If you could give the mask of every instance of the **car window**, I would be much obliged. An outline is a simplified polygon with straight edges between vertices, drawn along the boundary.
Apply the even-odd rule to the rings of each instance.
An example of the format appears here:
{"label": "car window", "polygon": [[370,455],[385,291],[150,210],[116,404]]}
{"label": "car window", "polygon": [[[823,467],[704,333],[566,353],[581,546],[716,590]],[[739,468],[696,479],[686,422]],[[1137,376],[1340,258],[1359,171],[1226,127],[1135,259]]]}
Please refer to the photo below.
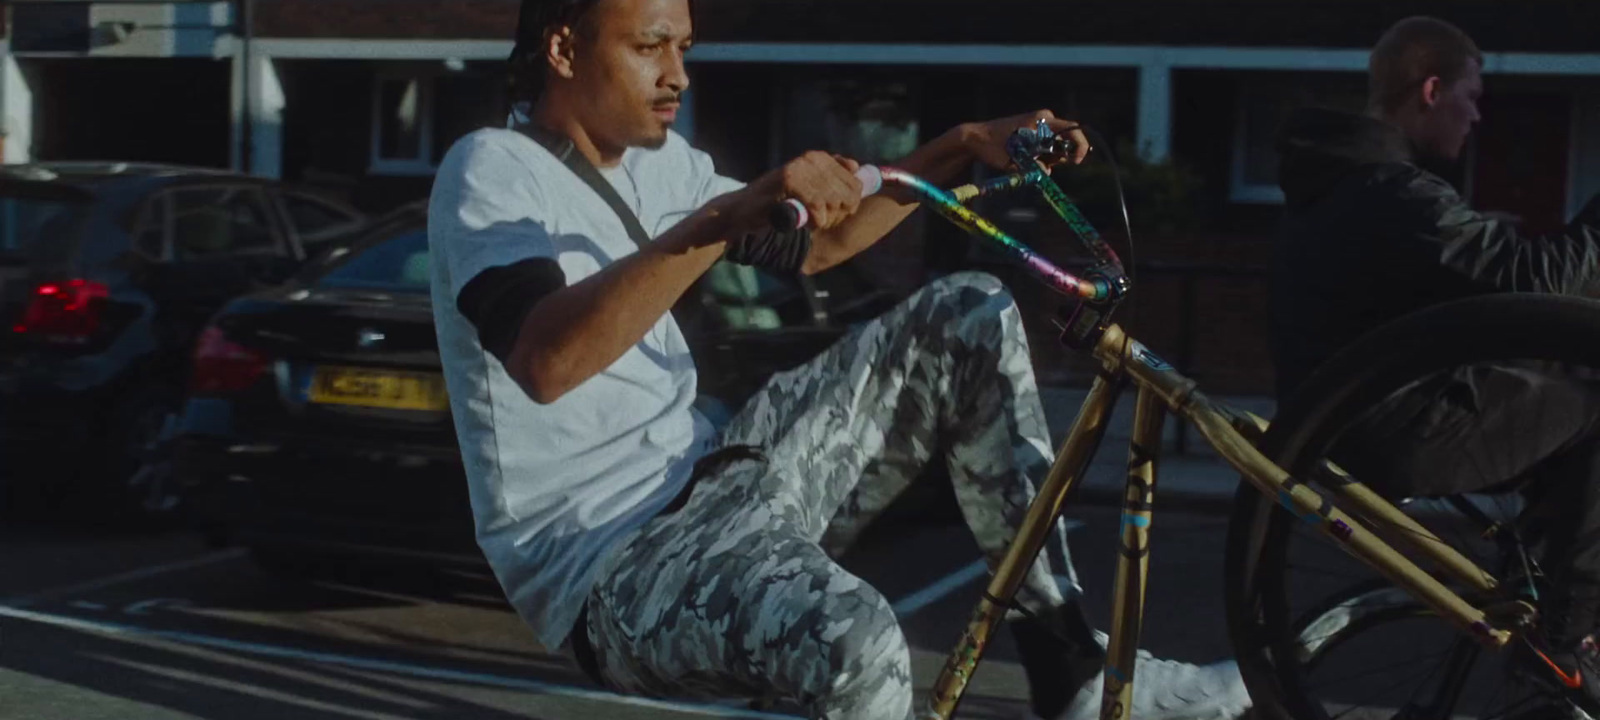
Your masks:
{"label": "car window", "polygon": [[164,195],[157,195],[146,203],[139,225],[135,232],[134,245],[137,251],[151,258],[160,259],[164,257],[165,231],[168,204]]}
{"label": "car window", "polygon": [[74,235],[88,213],[90,206],[87,202],[8,196],[0,196],[0,255],[10,255],[41,259],[71,256],[74,251]]}
{"label": "car window", "polygon": [[719,260],[705,273],[703,286],[708,307],[726,328],[734,330],[774,330],[786,326],[780,306],[793,301],[799,294],[798,284],[754,267]]}
{"label": "car window", "polygon": [[344,209],[311,196],[294,193],[285,193],[283,197],[284,207],[296,232],[301,239],[310,242],[322,240],[350,228],[362,219],[358,216],[352,215]]}
{"label": "car window", "polygon": [[259,193],[251,187],[182,188],[171,193],[174,257],[180,261],[219,257],[280,254],[279,249]]}
{"label": "car window", "polygon": [[428,292],[430,284],[430,255],[425,228],[411,226],[385,240],[354,249],[317,280],[318,287],[337,288]]}

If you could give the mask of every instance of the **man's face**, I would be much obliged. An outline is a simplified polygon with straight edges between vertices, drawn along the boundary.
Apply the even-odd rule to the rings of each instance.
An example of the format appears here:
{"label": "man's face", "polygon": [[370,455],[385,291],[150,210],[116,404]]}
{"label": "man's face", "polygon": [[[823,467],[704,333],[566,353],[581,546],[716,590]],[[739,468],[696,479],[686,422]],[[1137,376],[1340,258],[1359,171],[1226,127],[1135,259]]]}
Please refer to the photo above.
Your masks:
{"label": "man's face", "polygon": [[1458,159],[1474,124],[1480,120],[1478,105],[1483,89],[1480,67],[1476,61],[1469,60],[1466,73],[1455,82],[1441,85],[1430,106],[1426,104],[1419,128],[1419,137],[1413,138],[1424,151],[1442,159],[1453,161]]}
{"label": "man's face", "polygon": [[675,122],[681,94],[689,85],[682,59],[691,42],[692,28],[688,0],[602,0],[589,12],[573,60],[573,83],[585,108],[584,123],[593,139],[618,147],[659,147],[665,142],[668,128]]}

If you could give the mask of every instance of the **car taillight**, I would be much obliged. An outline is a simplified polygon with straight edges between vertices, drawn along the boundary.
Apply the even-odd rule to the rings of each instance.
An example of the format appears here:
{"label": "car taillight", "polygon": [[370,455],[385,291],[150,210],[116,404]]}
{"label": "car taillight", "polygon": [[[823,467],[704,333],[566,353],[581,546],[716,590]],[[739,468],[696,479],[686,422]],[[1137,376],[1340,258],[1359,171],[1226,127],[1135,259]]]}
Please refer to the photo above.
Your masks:
{"label": "car taillight", "polygon": [[45,283],[35,288],[20,321],[12,327],[13,332],[53,343],[82,344],[89,342],[101,325],[101,316],[108,293],[107,286],[98,282],[81,279],[71,279],[66,281]]}
{"label": "car taillight", "polygon": [[190,384],[191,392],[197,394],[214,394],[240,391],[253,385],[268,369],[270,360],[261,353],[228,340],[220,328],[209,325],[201,334],[195,351]]}

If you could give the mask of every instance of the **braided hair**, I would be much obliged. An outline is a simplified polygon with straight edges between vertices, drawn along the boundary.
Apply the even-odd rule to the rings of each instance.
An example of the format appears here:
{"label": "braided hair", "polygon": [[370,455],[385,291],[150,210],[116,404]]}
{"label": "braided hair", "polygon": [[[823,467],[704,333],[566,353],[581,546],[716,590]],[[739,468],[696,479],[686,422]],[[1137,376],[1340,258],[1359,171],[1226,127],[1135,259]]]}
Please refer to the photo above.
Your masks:
{"label": "braided hair", "polygon": [[522,0],[513,48],[508,60],[507,77],[507,97],[511,103],[536,101],[544,90],[547,66],[544,56],[547,31],[563,26],[577,26],[584,16],[600,0]]}

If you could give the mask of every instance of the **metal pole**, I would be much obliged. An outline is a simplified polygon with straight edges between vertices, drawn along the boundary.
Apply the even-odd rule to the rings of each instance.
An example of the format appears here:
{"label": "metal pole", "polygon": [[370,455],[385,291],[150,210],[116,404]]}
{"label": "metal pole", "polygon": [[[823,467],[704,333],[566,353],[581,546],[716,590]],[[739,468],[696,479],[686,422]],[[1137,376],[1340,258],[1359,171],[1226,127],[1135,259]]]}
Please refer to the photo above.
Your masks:
{"label": "metal pole", "polygon": [[242,173],[251,174],[253,169],[253,124],[254,116],[253,87],[253,57],[252,53],[254,0],[237,0],[240,19],[238,24],[241,36],[242,92],[241,143],[240,156]]}

